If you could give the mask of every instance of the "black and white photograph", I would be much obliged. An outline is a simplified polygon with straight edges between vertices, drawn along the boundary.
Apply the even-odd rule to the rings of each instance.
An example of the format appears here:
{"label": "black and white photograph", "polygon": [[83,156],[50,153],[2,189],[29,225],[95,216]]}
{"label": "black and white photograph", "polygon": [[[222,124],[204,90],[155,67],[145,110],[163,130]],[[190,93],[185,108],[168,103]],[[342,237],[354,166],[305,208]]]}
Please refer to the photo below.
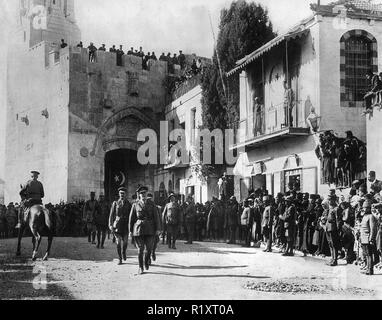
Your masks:
{"label": "black and white photograph", "polygon": [[[148,307],[140,311],[145,319],[197,317],[204,315],[239,318],[240,308],[226,301],[381,300],[382,292],[382,0],[0,0],[0,301],[44,301],[148,301]],[[184,307],[171,306],[171,301],[195,301]]]}

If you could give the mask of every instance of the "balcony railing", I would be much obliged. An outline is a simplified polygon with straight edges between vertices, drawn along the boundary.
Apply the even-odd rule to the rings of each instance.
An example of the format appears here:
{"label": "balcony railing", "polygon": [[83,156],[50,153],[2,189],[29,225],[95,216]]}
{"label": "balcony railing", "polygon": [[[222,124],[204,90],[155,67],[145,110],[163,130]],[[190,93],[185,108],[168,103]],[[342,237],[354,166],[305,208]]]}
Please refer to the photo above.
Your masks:
{"label": "balcony railing", "polygon": [[281,104],[265,110],[264,109],[248,116],[237,125],[236,126],[236,130],[235,145],[242,145],[255,144],[258,142],[267,140],[276,136],[278,137],[284,135],[305,135],[309,134],[309,130],[305,124],[305,120],[301,114],[301,110],[302,104],[299,100],[291,111],[287,109],[284,104]]}

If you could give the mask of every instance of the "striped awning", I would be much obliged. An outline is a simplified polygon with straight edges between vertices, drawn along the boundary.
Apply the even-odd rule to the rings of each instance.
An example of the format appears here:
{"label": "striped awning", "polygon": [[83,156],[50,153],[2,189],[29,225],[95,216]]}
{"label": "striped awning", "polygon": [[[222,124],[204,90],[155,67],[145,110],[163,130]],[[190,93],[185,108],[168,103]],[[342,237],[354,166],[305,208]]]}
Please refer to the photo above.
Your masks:
{"label": "striped awning", "polygon": [[310,24],[308,27],[307,24],[310,20],[311,22],[311,18],[305,20],[295,27],[289,30],[288,32],[273,39],[258,49],[237,62],[237,67],[236,67],[227,73],[227,76],[230,76],[235,73],[241,70],[254,61],[273,48],[277,46],[281,43],[290,39],[293,39],[304,36],[310,32]]}

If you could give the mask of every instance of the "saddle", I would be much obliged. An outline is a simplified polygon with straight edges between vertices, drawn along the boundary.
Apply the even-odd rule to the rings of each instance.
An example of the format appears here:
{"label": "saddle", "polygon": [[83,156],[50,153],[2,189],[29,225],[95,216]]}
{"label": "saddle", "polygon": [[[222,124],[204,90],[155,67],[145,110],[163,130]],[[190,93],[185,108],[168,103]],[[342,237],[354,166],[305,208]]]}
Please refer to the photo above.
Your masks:
{"label": "saddle", "polygon": [[22,204],[19,210],[22,210],[21,215],[22,220],[21,223],[24,224],[28,222],[30,211],[32,207],[38,205],[42,206],[42,202],[34,199],[26,199]]}

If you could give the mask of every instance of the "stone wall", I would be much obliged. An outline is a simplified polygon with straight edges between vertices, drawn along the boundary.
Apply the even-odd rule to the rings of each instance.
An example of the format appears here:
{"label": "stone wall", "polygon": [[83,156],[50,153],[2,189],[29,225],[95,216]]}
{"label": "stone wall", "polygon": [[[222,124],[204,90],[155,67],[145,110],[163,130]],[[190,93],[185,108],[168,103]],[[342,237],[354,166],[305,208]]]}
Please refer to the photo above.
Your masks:
{"label": "stone wall", "polygon": [[[104,160],[106,152],[120,148],[137,150],[137,134],[140,129],[147,128],[156,129],[162,116],[167,99],[167,95],[164,85],[167,75],[167,63],[160,61],[150,61],[148,70],[142,70],[142,58],[124,55],[122,61],[122,66],[117,66],[116,53],[98,51],[96,61],[89,63],[88,50],[79,48],[70,48],[70,92],[69,159],[68,186],[70,197],[77,197],[86,198],[91,191],[96,191],[97,195],[104,192],[104,185],[105,165]],[[154,183],[152,169],[143,167],[130,170],[128,174],[130,178],[128,191],[130,196],[139,184],[145,184],[154,189]]]}
{"label": "stone wall", "polygon": [[69,52],[64,50],[56,63],[52,57],[50,64],[46,65],[46,44],[43,42],[28,50],[22,50],[18,47],[12,47],[8,63],[8,90],[6,144],[5,179],[5,202],[19,202],[20,184],[25,183],[30,177],[30,170],[37,170],[41,172],[41,180],[44,184],[46,193],[45,202],[57,203],[61,200],[66,200],[67,192],[68,146],[68,134],[69,74]]}

